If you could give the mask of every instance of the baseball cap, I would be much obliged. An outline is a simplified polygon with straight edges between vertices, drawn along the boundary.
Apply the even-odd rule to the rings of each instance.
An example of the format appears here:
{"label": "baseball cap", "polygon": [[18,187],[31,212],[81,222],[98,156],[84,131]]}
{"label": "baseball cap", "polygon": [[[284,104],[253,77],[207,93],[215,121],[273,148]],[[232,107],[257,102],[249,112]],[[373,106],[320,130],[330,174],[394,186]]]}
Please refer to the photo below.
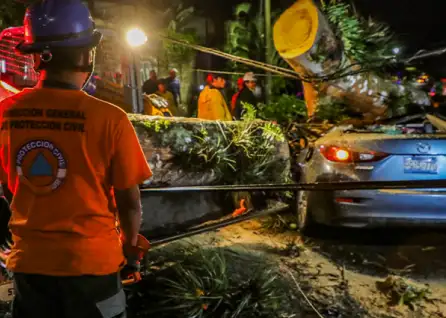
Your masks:
{"label": "baseball cap", "polygon": [[253,72],[249,72],[244,75],[243,80],[245,82],[251,81],[256,82],[257,80],[257,78],[256,78],[254,73]]}

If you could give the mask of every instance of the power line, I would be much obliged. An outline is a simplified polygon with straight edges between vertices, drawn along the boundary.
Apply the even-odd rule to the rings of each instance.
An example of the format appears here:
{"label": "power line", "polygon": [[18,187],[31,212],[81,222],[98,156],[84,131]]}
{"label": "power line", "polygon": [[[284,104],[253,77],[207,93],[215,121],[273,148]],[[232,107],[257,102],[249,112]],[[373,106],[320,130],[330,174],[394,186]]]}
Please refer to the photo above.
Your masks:
{"label": "power line", "polygon": [[163,34],[158,34],[158,36],[168,41],[202,52],[214,55],[228,59],[238,63],[240,63],[251,66],[273,73],[280,75],[284,77],[296,79],[305,82],[314,83],[330,81],[348,76],[369,72],[373,69],[378,68],[383,66],[383,62],[390,62],[381,60],[374,61],[370,61],[370,65],[366,68],[357,63],[353,63],[330,74],[321,76],[315,75],[300,75],[293,70],[257,61],[250,59],[237,56],[214,49],[190,43],[189,42],[172,38]]}
{"label": "power line", "polygon": [[[220,74],[233,75],[243,75],[246,73],[238,72],[221,71],[213,70],[194,69],[192,70],[198,72],[203,73]],[[253,74],[257,77],[265,77],[268,75],[266,74]],[[282,75],[274,75],[272,76],[278,77],[282,77]]]}

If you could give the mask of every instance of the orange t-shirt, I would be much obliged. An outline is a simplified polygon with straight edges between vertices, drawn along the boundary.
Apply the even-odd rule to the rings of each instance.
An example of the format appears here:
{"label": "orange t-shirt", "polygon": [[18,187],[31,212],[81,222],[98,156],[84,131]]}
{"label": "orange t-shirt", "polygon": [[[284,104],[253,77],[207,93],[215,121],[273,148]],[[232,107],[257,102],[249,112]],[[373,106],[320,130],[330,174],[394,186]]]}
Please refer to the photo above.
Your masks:
{"label": "orange t-shirt", "polygon": [[151,172],[134,130],[125,112],[115,106],[92,97],[81,91],[43,88],[28,89],[0,103],[1,132],[0,171],[0,180],[7,181],[10,189],[14,194],[10,224],[14,245],[6,266],[13,272],[58,276],[107,275],[118,271],[124,260],[122,248],[115,224],[116,219],[113,189],[125,189],[141,183],[151,177]]}

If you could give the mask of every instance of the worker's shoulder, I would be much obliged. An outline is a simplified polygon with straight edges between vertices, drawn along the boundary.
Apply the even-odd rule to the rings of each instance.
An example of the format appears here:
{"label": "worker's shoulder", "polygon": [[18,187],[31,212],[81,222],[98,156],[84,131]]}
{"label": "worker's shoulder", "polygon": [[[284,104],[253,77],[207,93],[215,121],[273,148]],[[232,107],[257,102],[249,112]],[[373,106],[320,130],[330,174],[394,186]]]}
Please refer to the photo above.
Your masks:
{"label": "worker's shoulder", "polygon": [[212,87],[208,87],[208,91],[207,89],[208,94],[218,96],[222,96],[222,94],[220,90],[216,88]]}
{"label": "worker's shoulder", "polygon": [[88,107],[91,112],[103,118],[107,118],[120,120],[121,119],[127,117],[127,113],[122,109],[118,106],[106,101],[97,98],[86,94],[85,96]]}
{"label": "worker's shoulder", "polygon": [[206,86],[202,91],[200,94],[200,98],[203,100],[210,100],[217,97],[219,95],[219,91],[217,89]]}
{"label": "worker's shoulder", "polygon": [[13,97],[15,96],[10,96],[5,98],[0,101],[0,110],[2,110],[9,106],[13,104],[14,101]]}
{"label": "worker's shoulder", "polygon": [[5,98],[0,101],[0,112],[1,112],[11,107],[20,103],[29,93],[29,91],[28,90],[24,90],[15,94]]}

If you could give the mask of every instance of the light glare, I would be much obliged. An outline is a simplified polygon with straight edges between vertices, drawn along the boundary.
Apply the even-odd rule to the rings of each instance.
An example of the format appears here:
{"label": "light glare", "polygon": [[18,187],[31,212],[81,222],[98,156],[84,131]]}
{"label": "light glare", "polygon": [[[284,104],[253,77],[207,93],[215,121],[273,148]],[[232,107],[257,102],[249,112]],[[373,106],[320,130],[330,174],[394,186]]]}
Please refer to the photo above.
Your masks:
{"label": "light glare", "polygon": [[348,151],[340,149],[341,150],[337,150],[335,155],[338,160],[341,161],[345,161],[349,159],[350,155]]}
{"label": "light glare", "polygon": [[147,42],[148,39],[147,36],[141,29],[135,28],[136,29],[132,29],[127,32],[127,40],[128,44],[132,47],[139,47],[143,45]]}

